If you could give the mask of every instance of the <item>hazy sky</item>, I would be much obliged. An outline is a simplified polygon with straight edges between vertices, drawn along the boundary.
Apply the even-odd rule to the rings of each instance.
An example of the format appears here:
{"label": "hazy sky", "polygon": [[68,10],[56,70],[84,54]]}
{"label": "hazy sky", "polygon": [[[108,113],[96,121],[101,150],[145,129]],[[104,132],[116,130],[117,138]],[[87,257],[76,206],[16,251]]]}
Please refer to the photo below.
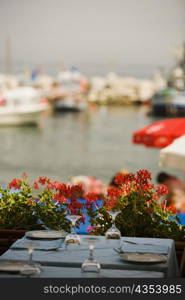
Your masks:
{"label": "hazy sky", "polygon": [[10,36],[12,61],[15,64],[19,62],[31,62],[42,65],[46,62],[67,63],[100,63],[119,64],[143,67],[148,65],[157,66],[161,65],[166,66],[173,64],[173,48],[185,41],[185,0],[0,0],[0,69],[2,69],[5,55],[5,41],[8,34]]}

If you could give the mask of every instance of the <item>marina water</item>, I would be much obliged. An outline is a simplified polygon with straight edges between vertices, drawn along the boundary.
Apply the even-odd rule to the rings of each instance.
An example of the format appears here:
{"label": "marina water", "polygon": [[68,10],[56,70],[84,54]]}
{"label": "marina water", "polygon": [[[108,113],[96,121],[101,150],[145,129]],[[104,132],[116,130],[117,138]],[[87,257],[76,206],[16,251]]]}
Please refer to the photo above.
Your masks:
{"label": "marina water", "polygon": [[[108,183],[113,175],[122,168],[135,172],[139,169],[147,169],[152,172],[153,181],[155,181],[156,174],[165,168],[159,167],[159,149],[151,148],[132,144],[132,136],[133,132],[159,119],[147,115],[147,106],[123,106],[113,107],[101,106],[97,108],[78,113],[60,113],[51,115],[44,119],[39,127],[0,127],[0,138],[1,142],[0,151],[0,184],[7,184],[9,180],[15,177],[20,177],[23,172],[27,172],[31,179],[35,179],[39,176],[48,176],[54,179],[66,182],[71,176],[82,175],[92,175],[106,183]],[[165,170],[177,175],[179,175],[177,170],[168,170],[166,167]]]}

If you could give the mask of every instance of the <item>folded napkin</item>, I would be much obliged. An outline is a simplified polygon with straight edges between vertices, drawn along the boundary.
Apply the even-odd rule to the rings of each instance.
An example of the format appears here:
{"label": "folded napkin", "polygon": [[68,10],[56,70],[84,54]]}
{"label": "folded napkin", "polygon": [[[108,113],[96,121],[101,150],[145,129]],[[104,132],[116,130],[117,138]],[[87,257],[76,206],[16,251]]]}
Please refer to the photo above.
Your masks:
{"label": "folded napkin", "polygon": [[29,239],[25,237],[24,237],[21,239],[16,241],[11,247],[11,249],[28,249],[28,246],[24,245],[24,243],[31,242],[36,244],[38,244],[34,246],[34,250],[55,250],[61,246],[64,240],[63,239],[51,240],[34,240],[34,241]]}
{"label": "folded napkin", "polygon": [[151,253],[164,254],[168,254],[169,247],[167,246],[162,245],[148,244],[144,244],[138,243],[132,244],[125,241],[124,240],[121,244],[120,249],[121,252],[136,253]]}

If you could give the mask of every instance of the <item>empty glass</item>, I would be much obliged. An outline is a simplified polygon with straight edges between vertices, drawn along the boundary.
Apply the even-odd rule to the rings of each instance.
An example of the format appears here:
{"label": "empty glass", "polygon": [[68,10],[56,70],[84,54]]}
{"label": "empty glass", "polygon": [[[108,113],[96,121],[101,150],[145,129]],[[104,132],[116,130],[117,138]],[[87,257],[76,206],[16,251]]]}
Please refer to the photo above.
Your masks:
{"label": "empty glass", "polygon": [[30,241],[30,243],[29,241],[27,242],[21,243],[28,248],[28,256],[29,254],[28,260],[23,267],[21,271],[21,274],[26,275],[39,274],[41,271],[40,266],[41,268],[40,264],[36,263],[34,263],[33,258],[33,252],[35,247],[38,246],[38,243]]}
{"label": "empty glass", "polygon": [[99,239],[96,237],[86,237],[88,238],[84,238],[83,241],[88,243],[89,247],[89,256],[83,263],[81,267],[81,271],[84,272],[88,272],[99,273],[101,268],[100,264],[94,257],[94,248],[97,241],[98,243]]}
{"label": "empty glass", "polygon": [[112,226],[106,231],[105,235],[107,239],[120,239],[121,237],[121,233],[118,228],[116,228],[115,222],[116,216],[121,212],[119,211],[108,211],[109,214],[112,218]]}
{"label": "empty glass", "polygon": [[80,239],[79,235],[77,235],[75,231],[76,222],[80,217],[81,219],[81,215],[67,215],[66,217],[71,223],[71,233],[67,235],[65,239],[65,243],[69,244],[70,243],[80,244]]}

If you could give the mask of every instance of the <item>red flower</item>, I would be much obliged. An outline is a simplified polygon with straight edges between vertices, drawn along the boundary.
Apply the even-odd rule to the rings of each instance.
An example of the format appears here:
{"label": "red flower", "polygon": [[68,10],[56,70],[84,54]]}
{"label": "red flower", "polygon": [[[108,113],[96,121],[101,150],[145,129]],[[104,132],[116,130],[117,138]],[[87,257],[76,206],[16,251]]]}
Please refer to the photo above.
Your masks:
{"label": "red flower", "polygon": [[72,185],[70,191],[71,189],[70,193],[71,193],[70,197],[73,199],[78,199],[83,197],[84,192],[82,186],[83,185]]}
{"label": "red flower", "polygon": [[14,178],[9,184],[9,187],[15,189],[19,189],[21,187],[22,181],[18,179]]}
{"label": "red flower", "polygon": [[39,186],[37,182],[38,181],[34,181],[34,189],[39,190]]}
{"label": "red flower", "polygon": [[70,186],[63,183],[61,183],[58,187],[58,191],[66,197],[68,198],[71,197],[71,187]]}
{"label": "red flower", "polygon": [[119,197],[118,198],[121,196],[122,192],[119,188],[115,187],[110,187],[108,190],[108,194],[107,192],[108,197],[113,197],[111,198],[115,197]]}
{"label": "red flower", "polygon": [[168,188],[163,184],[162,184],[158,186],[157,189],[157,195],[160,196],[167,194],[168,194]]}
{"label": "red flower", "polygon": [[119,201],[115,198],[111,198],[113,199],[106,199],[104,203],[104,207],[108,210],[112,210],[115,206],[116,207]]}
{"label": "red flower", "polygon": [[40,176],[39,175],[39,180],[38,181],[41,185],[45,185],[45,184],[50,182],[49,178],[48,177]]}
{"label": "red flower", "polygon": [[56,182],[51,183],[50,181],[50,183],[55,190],[61,190],[63,188],[63,184],[60,182],[54,181]]}
{"label": "red flower", "polygon": [[99,198],[97,194],[95,193],[88,193],[85,197],[85,198],[88,203],[92,203],[98,200],[99,200]]}
{"label": "red flower", "polygon": [[82,203],[81,203],[76,200],[72,200],[70,205],[77,209],[82,209],[82,205],[83,207]]}
{"label": "red flower", "polygon": [[51,180],[48,186],[49,189],[55,189],[60,195],[61,196],[63,195],[64,197],[69,198],[71,197],[71,190],[70,186],[68,186],[65,184],[60,182],[54,181],[56,182],[51,182]]}
{"label": "red flower", "polygon": [[136,180],[138,184],[148,184],[148,180],[151,180],[152,179],[151,174],[148,170],[140,170],[137,172],[137,176]]}
{"label": "red flower", "polygon": [[148,191],[150,187],[148,184],[144,184],[146,185],[141,185],[137,186],[137,189],[140,190],[144,191]]}
{"label": "red flower", "polygon": [[77,203],[72,203],[68,205],[68,210],[69,210],[71,214],[78,215],[80,215],[81,214],[79,210],[79,207],[77,207],[78,205],[81,206],[80,209],[82,206],[79,202],[77,206]]}
{"label": "red flower", "polygon": [[126,184],[124,183],[135,181],[135,175],[132,173],[125,174],[119,173],[121,174],[116,175],[116,177],[114,181],[116,184],[121,185]]}
{"label": "red flower", "polygon": [[177,209],[172,205],[168,206],[167,205],[166,210],[167,210],[171,211],[173,214],[177,214]]}
{"label": "red flower", "polygon": [[132,186],[130,182],[125,183],[122,187],[121,186],[122,193],[124,196],[130,194],[132,189]]}
{"label": "red flower", "polygon": [[121,174],[121,173],[117,175],[116,176],[114,182],[119,185],[121,185],[125,183],[126,178],[126,174]]}
{"label": "red flower", "polygon": [[59,196],[57,200],[57,202],[62,203],[66,203],[67,202],[67,198],[63,196]]}
{"label": "red flower", "polygon": [[47,186],[48,190],[52,190],[55,189],[55,183],[50,180],[49,181],[49,182]]}
{"label": "red flower", "polygon": [[57,201],[57,203],[60,197],[60,194],[58,192],[53,195],[53,200]]}

